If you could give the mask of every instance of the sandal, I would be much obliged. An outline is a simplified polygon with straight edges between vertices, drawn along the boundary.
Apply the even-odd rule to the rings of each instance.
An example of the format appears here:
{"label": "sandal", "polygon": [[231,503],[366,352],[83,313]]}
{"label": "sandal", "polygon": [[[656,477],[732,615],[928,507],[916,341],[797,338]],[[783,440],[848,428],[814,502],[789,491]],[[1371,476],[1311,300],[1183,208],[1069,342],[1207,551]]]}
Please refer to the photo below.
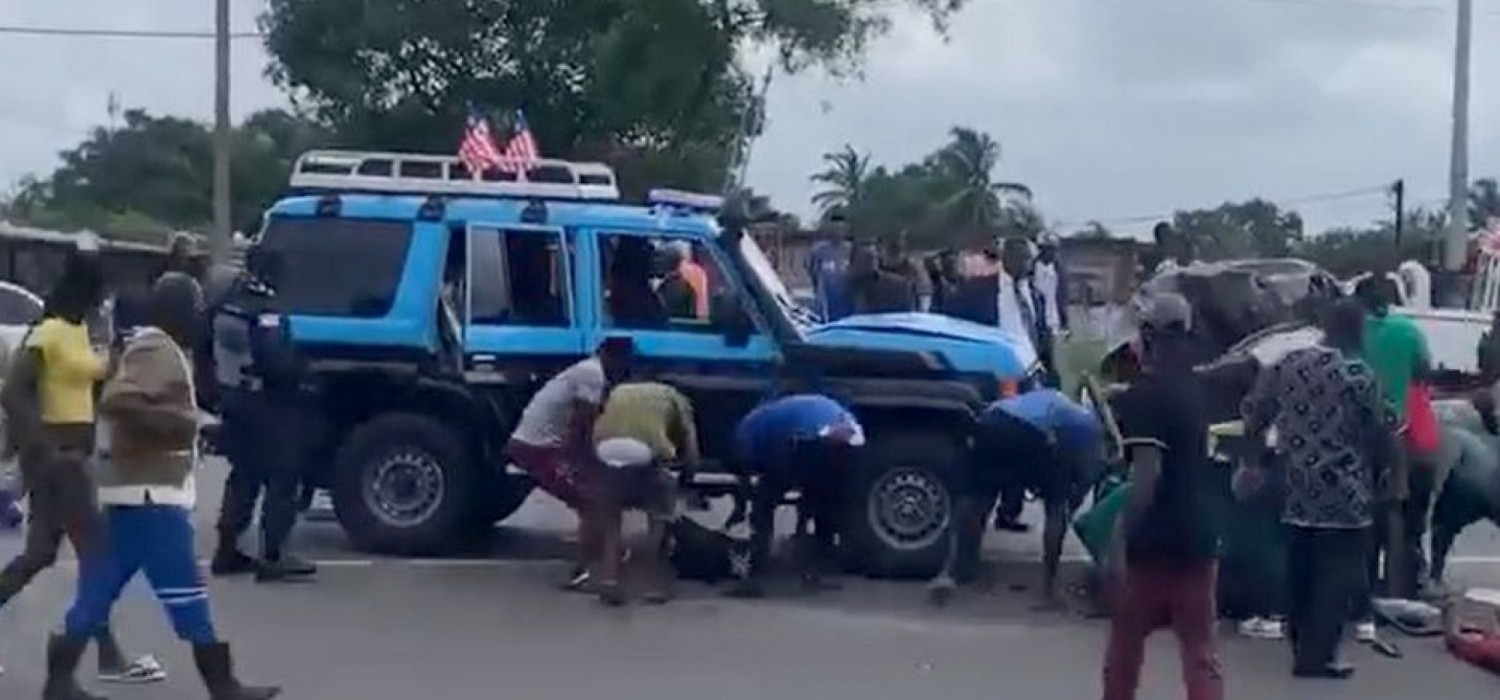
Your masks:
{"label": "sandal", "polygon": [[137,658],[121,670],[100,670],[98,677],[101,682],[108,683],[137,685],[154,683],[164,681],[167,677],[166,671],[162,664],[152,656],[148,655]]}

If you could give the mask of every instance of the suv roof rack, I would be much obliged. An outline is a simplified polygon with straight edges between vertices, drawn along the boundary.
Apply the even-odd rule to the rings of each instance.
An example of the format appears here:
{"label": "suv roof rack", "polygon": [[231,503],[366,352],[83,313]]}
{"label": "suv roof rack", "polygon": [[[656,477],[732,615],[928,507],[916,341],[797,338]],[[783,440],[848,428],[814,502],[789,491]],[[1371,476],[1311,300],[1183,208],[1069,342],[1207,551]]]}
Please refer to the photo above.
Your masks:
{"label": "suv roof rack", "polygon": [[529,168],[518,172],[502,172],[496,168],[481,174],[472,174],[458,157],[446,155],[332,150],[312,150],[301,155],[294,165],[289,184],[293,189],[401,194],[437,194],[521,198],[616,200],[620,198],[613,169],[602,163],[542,159],[534,161]]}

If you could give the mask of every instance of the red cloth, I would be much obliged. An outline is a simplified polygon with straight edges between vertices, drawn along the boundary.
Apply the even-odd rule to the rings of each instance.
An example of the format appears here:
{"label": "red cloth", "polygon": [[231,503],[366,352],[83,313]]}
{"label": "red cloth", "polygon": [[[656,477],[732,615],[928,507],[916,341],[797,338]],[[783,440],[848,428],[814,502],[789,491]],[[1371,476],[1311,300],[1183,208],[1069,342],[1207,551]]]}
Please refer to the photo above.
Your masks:
{"label": "red cloth", "polygon": [[1158,628],[1170,627],[1178,638],[1187,700],[1222,700],[1225,696],[1222,669],[1218,659],[1216,638],[1217,612],[1216,598],[1217,562],[1204,562],[1199,564],[1178,566],[1152,565],[1133,565],[1128,567],[1125,586],[1116,586],[1111,607],[1111,627],[1104,671],[1104,700],[1134,700],[1137,693],[1147,637]]}
{"label": "red cloth", "polygon": [[575,511],[579,511],[588,502],[585,480],[577,468],[570,463],[563,449],[555,447],[530,445],[516,440],[507,444],[506,453],[513,463],[528,474],[540,489],[556,498]]}
{"label": "red cloth", "polygon": [[1430,389],[1424,384],[1414,384],[1409,390],[1407,402],[1407,430],[1405,434],[1408,449],[1415,455],[1424,456],[1434,454],[1439,448],[1441,435],[1437,419],[1432,405]]}
{"label": "red cloth", "polygon": [[1448,634],[1447,646],[1454,655],[1470,663],[1500,675],[1500,633],[1485,633],[1474,630],[1462,630]]}

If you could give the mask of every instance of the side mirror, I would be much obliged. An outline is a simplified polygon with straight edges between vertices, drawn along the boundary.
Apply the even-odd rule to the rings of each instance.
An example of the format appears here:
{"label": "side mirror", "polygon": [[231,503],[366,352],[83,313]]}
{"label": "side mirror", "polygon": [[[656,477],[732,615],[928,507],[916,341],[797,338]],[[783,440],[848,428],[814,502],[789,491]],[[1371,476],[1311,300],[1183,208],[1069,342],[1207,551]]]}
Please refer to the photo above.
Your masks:
{"label": "side mirror", "polygon": [[731,347],[745,347],[754,331],[754,326],[738,295],[730,293],[721,293],[712,300],[710,311],[710,322],[713,327],[724,334],[727,345]]}

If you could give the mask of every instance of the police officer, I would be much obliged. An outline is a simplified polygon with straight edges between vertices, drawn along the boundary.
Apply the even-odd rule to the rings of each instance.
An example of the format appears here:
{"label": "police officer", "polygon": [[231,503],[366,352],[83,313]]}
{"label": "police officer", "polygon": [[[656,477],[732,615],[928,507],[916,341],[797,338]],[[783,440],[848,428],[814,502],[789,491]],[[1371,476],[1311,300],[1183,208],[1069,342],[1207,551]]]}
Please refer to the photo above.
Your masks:
{"label": "police officer", "polygon": [[[303,375],[300,357],[292,344],[286,319],[272,310],[278,259],[270,252],[257,246],[246,253],[246,272],[235,281],[220,302],[210,307],[212,381],[222,422],[217,442],[232,466],[224,491],[218,528],[220,540],[210,568],[218,576],[255,572],[257,581],[272,581],[313,576],[317,567],[287,554],[283,549],[299,511],[301,470],[304,455],[298,433],[298,399]],[[255,502],[263,494],[260,518],[262,539],[261,558],[258,562],[240,549],[237,542],[251,524]]]}

